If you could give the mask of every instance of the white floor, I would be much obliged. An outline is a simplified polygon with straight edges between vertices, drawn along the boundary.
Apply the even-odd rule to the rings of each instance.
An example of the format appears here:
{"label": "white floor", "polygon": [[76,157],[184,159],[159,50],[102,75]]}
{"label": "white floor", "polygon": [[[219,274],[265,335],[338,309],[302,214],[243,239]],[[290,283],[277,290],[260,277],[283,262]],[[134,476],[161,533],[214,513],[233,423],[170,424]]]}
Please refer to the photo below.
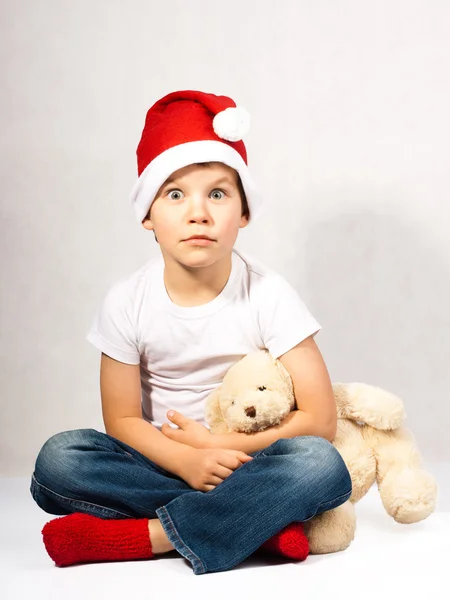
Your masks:
{"label": "white floor", "polygon": [[152,600],[190,599],[208,597],[215,600],[266,599],[278,594],[297,600],[322,598],[353,600],[375,599],[379,600],[402,599],[425,593],[429,599],[450,598],[448,571],[450,567],[450,465],[441,464],[430,470],[438,479],[440,493],[436,512],[423,522],[412,525],[399,525],[385,514],[375,487],[357,506],[358,528],[355,540],[347,550],[341,553],[310,557],[303,563],[292,563],[251,558],[231,571],[197,576],[193,574],[188,562],[175,552],[159,560],[104,563],[57,568],[46,553],[41,537],[42,526],[53,517],[40,510],[28,492],[29,481],[25,478],[0,478],[0,599],[5,600],[39,600],[106,599],[137,600],[141,598]]}

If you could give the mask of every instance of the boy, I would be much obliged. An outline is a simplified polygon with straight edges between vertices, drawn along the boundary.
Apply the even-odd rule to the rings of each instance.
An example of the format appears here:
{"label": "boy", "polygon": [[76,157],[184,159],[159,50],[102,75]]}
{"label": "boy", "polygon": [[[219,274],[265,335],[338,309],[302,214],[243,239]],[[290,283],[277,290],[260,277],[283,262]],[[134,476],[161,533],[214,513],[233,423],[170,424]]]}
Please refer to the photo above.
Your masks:
{"label": "boy", "polygon": [[[243,134],[248,128],[248,114],[227,97],[192,91],[170,93],[149,109],[137,152],[139,177],[131,196],[139,223],[154,233],[162,255],[111,288],[87,338],[101,351],[101,397],[106,434],[90,430],[65,431],[46,441],[37,459],[30,489],[37,503],[50,514],[69,515],[47,523],[43,530],[45,548],[58,566],[90,561],[149,558],[174,549],[190,561],[195,574],[229,570],[261,547],[302,561],[309,553],[301,522],[343,503],[351,494],[351,480],[342,458],[330,443],[336,430],[336,411],[329,375],[313,338],[320,328],[294,290],[282,277],[233,250],[238,232],[257,216],[261,203],[248,169]],[[204,400],[220,383],[228,369],[244,355],[264,347],[282,361],[292,377],[297,407],[279,426],[254,434],[211,435],[204,422]]]}

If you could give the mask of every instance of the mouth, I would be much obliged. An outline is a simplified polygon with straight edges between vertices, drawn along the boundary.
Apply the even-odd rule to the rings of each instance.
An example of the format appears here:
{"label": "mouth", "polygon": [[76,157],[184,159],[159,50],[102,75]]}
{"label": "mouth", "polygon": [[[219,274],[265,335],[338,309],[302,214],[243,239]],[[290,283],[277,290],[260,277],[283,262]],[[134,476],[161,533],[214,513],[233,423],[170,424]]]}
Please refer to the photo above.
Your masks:
{"label": "mouth", "polygon": [[212,241],[214,241],[213,239],[205,235],[194,235],[184,240],[185,241],[201,239]]}
{"label": "mouth", "polygon": [[182,241],[184,242],[191,245],[198,245],[205,246],[213,243],[215,240],[212,239],[205,235],[195,235]]}

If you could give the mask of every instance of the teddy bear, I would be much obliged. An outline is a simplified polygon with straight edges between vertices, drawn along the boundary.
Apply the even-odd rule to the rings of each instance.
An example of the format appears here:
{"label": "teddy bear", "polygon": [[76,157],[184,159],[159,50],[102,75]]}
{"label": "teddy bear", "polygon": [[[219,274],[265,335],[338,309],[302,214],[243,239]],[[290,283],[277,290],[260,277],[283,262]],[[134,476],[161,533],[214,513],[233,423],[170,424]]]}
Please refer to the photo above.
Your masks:
{"label": "teddy bear", "polygon": [[[312,555],[345,550],[354,538],[356,527],[356,516],[354,507],[376,481],[385,511],[399,523],[413,523],[425,519],[434,511],[438,487],[433,476],[424,470],[422,458],[412,433],[402,425],[406,417],[403,402],[395,395],[378,387],[362,383],[333,383],[333,389],[338,414],[337,431],[333,444],[340,453],[349,471],[352,482],[352,494],[349,500],[337,508],[313,517],[304,524]],[[272,357],[266,349],[246,355],[229,369],[220,386],[209,395],[206,402],[205,418],[213,435],[234,431],[249,433],[262,430],[280,423],[295,407],[295,401],[292,380],[281,361]]]}

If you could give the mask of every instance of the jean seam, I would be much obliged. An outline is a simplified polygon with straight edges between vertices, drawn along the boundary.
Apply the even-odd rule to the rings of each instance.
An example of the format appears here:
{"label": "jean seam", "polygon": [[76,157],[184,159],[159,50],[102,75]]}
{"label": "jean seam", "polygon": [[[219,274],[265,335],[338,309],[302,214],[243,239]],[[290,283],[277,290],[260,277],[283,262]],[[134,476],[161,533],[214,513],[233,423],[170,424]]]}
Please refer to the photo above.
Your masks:
{"label": "jean seam", "polygon": [[[352,493],[352,488],[348,492],[341,495],[332,500],[320,503],[315,512],[311,517],[309,517],[302,522],[308,521],[313,518],[319,513],[320,514],[327,511],[332,509],[324,508],[322,507],[339,502],[339,504],[332,508],[336,508],[341,505],[347,500],[349,499]],[[342,498],[344,500],[341,502]]]}
{"label": "jean seam", "polygon": [[[114,515],[114,516],[119,515],[129,518],[133,518],[133,515],[125,513],[99,505],[94,503],[88,502],[82,500],[78,500],[61,495],[48,488],[39,482],[33,473],[32,478],[32,482],[33,488],[38,487],[39,491],[44,490],[49,495],[65,501],[71,505],[77,507],[93,507],[101,510],[96,510],[96,512],[102,512],[103,514]],[[33,498],[37,501],[34,492],[33,494],[34,488],[32,491]]]}
{"label": "jean seam", "polygon": [[156,513],[162,524],[169,538],[169,540],[177,551],[191,563],[195,574],[202,574],[206,572],[206,567],[204,563],[185,543],[181,538],[166,508],[165,507],[161,507],[156,510]]}

